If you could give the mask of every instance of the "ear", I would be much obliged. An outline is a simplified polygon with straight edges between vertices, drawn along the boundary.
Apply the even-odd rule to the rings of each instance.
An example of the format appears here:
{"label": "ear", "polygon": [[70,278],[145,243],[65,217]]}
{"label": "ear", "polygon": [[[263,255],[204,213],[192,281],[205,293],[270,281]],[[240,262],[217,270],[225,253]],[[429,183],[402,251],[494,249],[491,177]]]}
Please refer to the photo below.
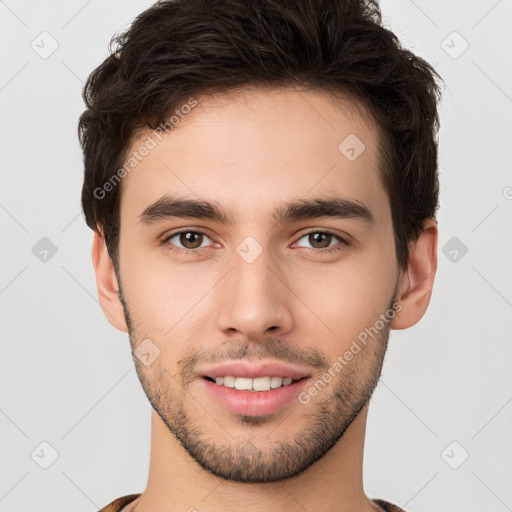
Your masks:
{"label": "ear", "polygon": [[430,301],[437,265],[437,249],[438,233],[437,224],[434,219],[429,219],[425,222],[423,230],[417,240],[409,245],[409,261],[407,270],[401,274],[397,301],[401,305],[391,322],[390,327],[396,330],[406,329],[416,324],[424,315]]}
{"label": "ear", "polygon": [[106,245],[104,237],[95,231],[92,246],[92,257],[96,278],[99,301],[102,309],[108,321],[116,328],[124,332],[128,332],[123,307],[118,294],[119,286],[115,272]]}

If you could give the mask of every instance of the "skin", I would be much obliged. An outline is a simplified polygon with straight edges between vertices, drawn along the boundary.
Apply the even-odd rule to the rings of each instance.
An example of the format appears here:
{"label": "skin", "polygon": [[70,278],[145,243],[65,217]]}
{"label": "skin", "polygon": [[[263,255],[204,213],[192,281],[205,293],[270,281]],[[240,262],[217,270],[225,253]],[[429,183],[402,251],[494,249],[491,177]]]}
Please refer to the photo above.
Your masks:
{"label": "skin", "polygon": [[[390,329],[405,329],[419,322],[429,305],[437,263],[437,223],[429,218],[419,238],[410,244],[409,268],[400,272],[396,258],[389,201],[377,174],[378,129],[369,117],[350,100],[336,101],[326,93],[290,88],[267,90],[249,87],[242,92],[195,98],[200,102],[122,181],[121,218],[118,276],[114,270],[101,234],[94,234],[93,259],[100,302],[108,319],[115,327],[129,333],[132,350],[146,338],[161,350],[159,355],[148,367],[134,357],[137,372],[152,407],[150,468],[147,486],[139,499],[125,509],[138,512],[192,510],[266,512],[317,510],[337,512],[381,510],[363,491],[362,468],[368,402],[380,375]],[[292,362],[311,370],[313,382],[319,379],[365,328],[371,326],[396,302],[401,306],[389,323],[306,405],[295,400],[269,416],[240,416],[224,409],[206,394],[197,372],[200,366],[235,359]],[[276,223],[271,213],[286,200],[335,196],[349,197],[365,204],[375,217],[375,226],[354,218],[320,218]],[[186,198],[214,201],[233,216],[234,224],[194,218],[165,218],[149,226],[139,221],[141,213],[152,203],[167,193],[178,193]],[[367,147],[355,161],[349,161],[338,149],[340,142],[353,132]],[[255,239],[263,252],[249,264],[235,250],[248,235]],[[160,243],[180,228],[207,233],[194,244],[179,236]],[[336,236],[318,242],[307,234],[328,231],[351,243],[342,247]],[[149,130],[134,142],[131,151],[140,147]],[[321,253],[326,247],[340,246],[339,252]],[[199,253],[180,252],[201,245]]]}

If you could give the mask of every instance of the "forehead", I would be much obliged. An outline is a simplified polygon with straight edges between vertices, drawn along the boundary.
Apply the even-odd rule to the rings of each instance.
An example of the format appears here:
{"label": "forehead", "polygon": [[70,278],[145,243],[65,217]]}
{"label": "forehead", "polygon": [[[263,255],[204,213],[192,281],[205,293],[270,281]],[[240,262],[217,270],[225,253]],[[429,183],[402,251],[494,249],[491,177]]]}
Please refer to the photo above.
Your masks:
{"label": "forehead", "polygon": [[[290,198],[336,194],[362,202],[370,208],[376,218],[385,217],[389,212],[386,195],[379,178],[377,145],[378,130],[361,106],[350,98],[336,99],[328,93],[294,88],[276,89],[247,88],[237,92],[196,97],[187,102],[193,108],[175,108],[172,131],[157,133],[149,129],[141,132],[128,153],[128,159],[138,153],[139,159],[122,182],[121,216],[135,220],[148,205],[166,194],[173,193],[225,204],[240,217],[261,222],[261,215]],[[142,151],[143,145],[152,149]]]}

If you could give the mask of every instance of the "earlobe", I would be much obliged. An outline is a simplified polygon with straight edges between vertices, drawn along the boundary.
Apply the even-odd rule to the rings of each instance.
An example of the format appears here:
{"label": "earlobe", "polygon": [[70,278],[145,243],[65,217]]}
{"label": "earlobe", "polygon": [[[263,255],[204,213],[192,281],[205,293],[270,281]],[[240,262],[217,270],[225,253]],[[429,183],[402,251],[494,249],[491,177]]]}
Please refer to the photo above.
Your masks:
{"label": "earlobe", "polygon": [[92,247],[92,259],[96,277],[96,281],[99,301],[102,309],[108,321],[116,328],[124,332],[128,332],[123,308],[118,294],[119,286],[115,272],[106,245],[104,238],[101,234],[94,232]]}
{"label": "earlobe", "polygon": [[434,219],[429,219],[424,223],[424,228],[417,240],[410,245],[408,269],[401,277],[397,300],[401,307],[391,322],[391,328],[397,330],[409,328],[417,323],[424,315],[430,302],[437,265],[437,247],[438,233],[437,224]]}

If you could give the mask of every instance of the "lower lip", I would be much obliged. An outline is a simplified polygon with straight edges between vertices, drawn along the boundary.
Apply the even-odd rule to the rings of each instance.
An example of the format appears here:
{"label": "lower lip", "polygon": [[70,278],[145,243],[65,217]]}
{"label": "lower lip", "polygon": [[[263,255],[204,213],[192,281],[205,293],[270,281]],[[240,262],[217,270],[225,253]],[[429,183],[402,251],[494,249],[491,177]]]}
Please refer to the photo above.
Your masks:
{"label": "lower lip", "polygon": [[267,391],[260,392],[256,391],[239,390],[220,385],[205,378],[202,378],[206,390],[214,400],[226,409],[236,414],[255,416],[261,416],[268,415],[280,409],[297,398],[301,391],[309,380],[309,378],[303,378],[289,385]]}

